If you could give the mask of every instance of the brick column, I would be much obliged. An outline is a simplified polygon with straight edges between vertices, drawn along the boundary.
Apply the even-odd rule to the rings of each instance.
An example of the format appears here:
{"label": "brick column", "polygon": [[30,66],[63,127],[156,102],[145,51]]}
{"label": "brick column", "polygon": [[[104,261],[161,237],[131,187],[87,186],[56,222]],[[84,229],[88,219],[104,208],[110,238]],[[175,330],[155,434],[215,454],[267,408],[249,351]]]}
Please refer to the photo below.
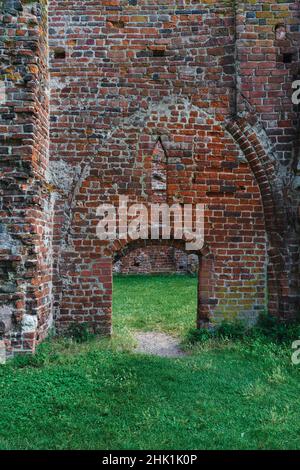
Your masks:
{"label": "brick column", "polygon": [[1,104],[0,125],[0,282],[0,320],[1,324],[0,339],[4,340],[8,356],[17,352],[34,351],[36,343],[46,336],[52,320],[52,211],[53,199],[50,186],[47,182],[47,176],[49,160],[48,105],[49,99],[48,76],[48,16],[46,0],[32,1],[5,0],[0,3],[0,36],[1,66],[0,79],[5,91]]}

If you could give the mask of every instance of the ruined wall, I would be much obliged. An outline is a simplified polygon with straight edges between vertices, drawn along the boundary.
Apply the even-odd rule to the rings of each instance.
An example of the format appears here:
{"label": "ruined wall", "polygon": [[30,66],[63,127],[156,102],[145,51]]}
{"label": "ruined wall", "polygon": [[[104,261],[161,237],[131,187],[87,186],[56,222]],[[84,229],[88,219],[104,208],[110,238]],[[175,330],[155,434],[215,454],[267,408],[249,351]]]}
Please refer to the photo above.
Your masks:
{"label": "ruined wall", "polygon": [[155,274],[162,273],[193,274],[198,271],[199,263],[198,257],[194,255],[190,255],[186,252],[176,249],[176,248],[163,245],[150,245],[145,244],[145,246],[131,249],[114,258],[113,272],[121,274]]}
{"label": "ruined wall", "polygon": [[[300,4],[298,0],[274,2],[267,0],[256,2],[236,2],[237,76],[237,120],[228,128],[249,154],[256,151],[257,145],[262,144],[264,150],[259,150],[260,161],[253,159],[252,167],[257,173],[262,191],[269,249],[268,250],[270,263],[268,268],[270,301],[274,308],[288,315],[300,314],[300,263],[299,258],[300,236],[300,186],[299,173],[300,169],[299,158],[299,106],[292,105],[292,81],[299,79],[300,69],[299,57],[300,39]],[[280,305],[276,304],[275,296],[280,292]]]}
{"label": "ruined wall", "polygon": [[[34,349],[36,342],[45,336],[55,314],[57,329],[65,328],[74,321],[88,321],[95,330],[110,333],[112,310],[112,266],[115,255],[130,246],[130,239],[108,246],[97,238],[97,207],[104,202],[117,202],[120,194],[127,195],[131,203],[202,203],[206,205],[205,247],[195,255],[200,255],[198,324],[202,325],[228,318],[244,318],[252,322],[266,307],[271,314],[292,319],[299,313],[299,109],[291,104],[292,82],[299,78],[299,1],[261,1],[125,0],[49,0],[49,27],[51,86],[50,139],[48,135],[47,1],[2,0],[0,31],[1,78],[6,88],[0,87],[1,112],[0,131],[0,241],[0,332],[9,353]],[[170,245],[181,249],[183,244],[170,241]],[[54,287],[52,291],[52,262]]]}
{"label": "ruined wall", "polygon": [[175,254],[174,248],[157,247],[149,246],[151,247],[139,248],[131,251],[123,256],[114,260],[114,264],[113,271],[122,274],[137,274],[174,273],[179,271],[179,266],[176,265]]}
{"label": "ruined wall", "polygon": [[44,338],[51,324],[52,314],[52,255],[51,251],[52,239],[52,201],[46,179],[49,158],[48,107],[47,20],[46,1],[27,1],[5,0],[0,3],[0,79],[3,92],[0,107],[0,293],[0,340],[5,342],[7,356],[17,352],[33,351],[37,342]]}
{"label": "ruined wall", "polygon": [[[227,122],[236,111],[236,17],[233,2],[209,2],[124,1],[82,2],[53,0],[50,5],[51,121],[51,153],[53,176],[59,185],[61,197],[56,206],[55,237],[57,256],[55,281],[56,287],[55,307],[58,327],[63,328],[73,321],[88,321],[100,331],[111,331],[112,261],[114,253],[123,248],[117,244],[109,249],[96,237],[97,207],[102,202],[117,202],[119,193],[127,195],[131,202],[207,203],[206,224],[206,247],[202,254],[200,271],[199,324],[226,318],[254,318],[266,307],[266,236],[260,187],[240,146],[226,129]],[[166,154],[157,168],[156,157],[161,151]],[[157,173],[162,183],[152,181]],[[163,165],[166,172],[166,182],[162,177]]]}

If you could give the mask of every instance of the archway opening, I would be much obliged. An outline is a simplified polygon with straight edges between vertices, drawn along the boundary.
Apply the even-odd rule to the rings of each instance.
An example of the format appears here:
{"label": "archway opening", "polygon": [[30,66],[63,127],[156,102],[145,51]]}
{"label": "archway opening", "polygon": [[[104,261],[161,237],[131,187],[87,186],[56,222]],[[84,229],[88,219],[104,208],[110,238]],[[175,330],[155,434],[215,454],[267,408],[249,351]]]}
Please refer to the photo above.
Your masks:
{"label": "archway opening", "polygon": [[180,247],[160,244],[156,245],[148,245],[135,246],[115,255],[113,266],[113,329],[118,332],[125,329],[137,331],[152,331],[168,333],[183,337],[191,328],[195,328],[197,324],[199,264],[199,255],[186,252]]}

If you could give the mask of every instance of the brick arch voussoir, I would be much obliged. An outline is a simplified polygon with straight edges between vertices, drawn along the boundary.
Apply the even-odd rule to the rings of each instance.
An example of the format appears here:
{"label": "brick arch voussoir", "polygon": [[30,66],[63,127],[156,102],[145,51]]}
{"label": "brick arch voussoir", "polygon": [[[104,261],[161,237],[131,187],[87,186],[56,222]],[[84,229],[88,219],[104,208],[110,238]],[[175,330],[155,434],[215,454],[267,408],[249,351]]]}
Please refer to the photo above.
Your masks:
{"label": "brick arch voussoir", "polygon": [[226,126],[227,131],[231,134],[233,138],[239,146],[247,160],[260,189],[264,209],[266,228],[268,233],[279,232],[282,227],[281,212],[275,202],[274,197],[272,183],[275,177],[275,168],[272,161],[269,158],[254,131],[250,134],[249,129],[245,129],[245,125],[241,125],[238,121],[230,121]]}
{"label": "brick arch voussoir", "polygon": [[[156,121],[151,121],[152,117],[157,115],[157,109],[153,108],[143,115],[143,120],[137,133],[137,150],[138,154],[147,153],[150,155],[152,154],[158,141],[160,141],[162,147],[165,152],[167,157],[172,157],[172,153],[176,147],[176,143],[174,139],[174,130],[170,129],[169,125],[173,123],[171,118],[164,122]],[[106,139],[98,154],[93,156],[88,159],[74,188],[69,196],[71,203],[71,208],[76,207],[76,203],[82,187],[85,182],[102,161],[101,152],[111,145],[112,140],[116,138],[121,130],[131,133],[136,127],[134,116],[124,120]],[[178,96],[173,96],[171,100],[166,104],[172,107],[183,104],[184,98],[181,102]],[[205,110],[194,107],[200,115],[207,119],[210,118]],[[71,216],[69,225],[73,224]],[[195,143],[190,143],[192,149]],[[140,114],[136,112],[136,118]]]}
{"label": "brick arch voussoir", "polygon": [[276,188],[274,184],[276,174],[273,160],[269,157],[255,132],[248,123],[242,120],[231,121],[226,124],[226,128],[236,142],[239,146],[248,162],[260,189],[263,207],[266,230],[268,241],[268,254],[269,258],[268,275],[269,305],[269,313],[280,316],[284,309],[283,305],[284,289],[286,282],[284,271],[285,248],[283,244],[282,232],[285,226],[284,208],[276,193]]}

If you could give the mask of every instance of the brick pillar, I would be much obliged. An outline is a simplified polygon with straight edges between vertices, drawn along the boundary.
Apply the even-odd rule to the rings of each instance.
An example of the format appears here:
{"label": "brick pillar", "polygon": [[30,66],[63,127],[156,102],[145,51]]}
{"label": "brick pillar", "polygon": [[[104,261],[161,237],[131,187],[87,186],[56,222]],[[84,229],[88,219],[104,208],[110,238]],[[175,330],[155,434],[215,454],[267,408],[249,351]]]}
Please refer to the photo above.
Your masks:
{"label": "brick pillar", "polygon": [[[292,82],[299,78],[299,64],[300,28],[299,24],[300,4],[298,0],[274,2],[261,0],[256,2],[236,2],[237,56],[237,104],[236,115],[245,122],[242,127],[248,126],[253,134],[253,139],[259,141],[260,149],[257,155],[265,167],[274,167],[274,172],[266,171],[266,182],[259,185],[264,201],[266,225],[269,247],[269,266],[268,270],[270,298],[269,303],[270,311],[282,317],[296,317],[300,310],[299,259],[300,236],[299,221],[300,193],[296,175],[300,171],[299,158],[299,107],[293,106],[292,99]],[[276,290],[280,298],[276,305],[275,294]],[[256,175],[259,179],[262,174],[257,171]]]}
{"label": "brick pillar", "polygon": [[47,176],[49,160],[48,107],[48,47],[47,0],[29,1],[5,0],[0,3],[0,49],[2,62],[0,77],[3,92],[0,107],[0,232],[0,322],[2,326],[0,333],[0,340],[5,341],[7,356],[19,352],[34,351],[37,342],[46,336],[52,320],[52,211],[53,199],[50,186],[47,182]]}

